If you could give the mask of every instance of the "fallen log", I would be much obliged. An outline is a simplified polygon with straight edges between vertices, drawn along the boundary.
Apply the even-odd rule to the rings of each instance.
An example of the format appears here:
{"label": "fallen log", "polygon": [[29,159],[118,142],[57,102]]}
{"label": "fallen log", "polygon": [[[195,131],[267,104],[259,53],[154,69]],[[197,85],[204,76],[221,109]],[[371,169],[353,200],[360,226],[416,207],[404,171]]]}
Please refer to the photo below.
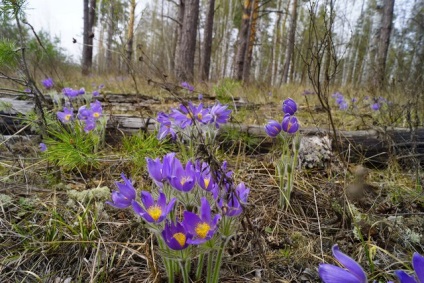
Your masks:
{"label": "fallen log", "polygon": [[[424,128],[413,129],[395,128],[389,128],[385,129],[379,128],[357,131],[337,131],[337,139],[332,138],[332,132],[328,129],[312,127],[300,129],[300,135],[307,137],[315,136],[322,137],[328,137],[330,141],[330,149],[340,148],[343,156],[350,162],[367,164],[378,167],[386,166],[392,158],[400,161],[404,164],[419,164],[424,167]],[[141,130],[152,132],[157,128],[154,119],[141,117],[129,114],[108,115],[107,134],[109,139],[118,142],[123,133],[131,134]],[[18,115],[28,113],[33,107],[32,102],[1,98],[0,101],[11,105],[10,109],[0,111],[0,134],[12,135],[24,127]],[[232,124],[220,130],[234,129],[261,140],[256,151],[265,152],[270,150],[277,140],[267,137],[262,125],[246,125]],[[150,108],[151,104],[160,104],[160,101],[150,97],[133,95],[125,98],[125,104],[136,105],[139,115],[153,114]],[[116,104],[119,108],[120,102],[112,102],[113,99],[106,96],[103,101],[106,108]],[[24,133],[28,134],[30,130],[27,126]]]}

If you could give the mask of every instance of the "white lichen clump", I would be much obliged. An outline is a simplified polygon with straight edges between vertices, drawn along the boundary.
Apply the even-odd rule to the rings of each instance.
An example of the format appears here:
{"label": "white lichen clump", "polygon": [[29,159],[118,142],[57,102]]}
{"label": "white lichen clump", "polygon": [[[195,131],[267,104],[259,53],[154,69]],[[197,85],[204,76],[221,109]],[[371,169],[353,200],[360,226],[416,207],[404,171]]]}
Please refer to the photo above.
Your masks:
{"label": "white lichen clump", "polygon": [[320,137],[316,136],[308,137],[301,137],[299,152],[299,165],[304,168],[310,168],[308,169],[317,168],[323,168],[330,163],[333,155],[332,152],[331,139],[327,136]]}

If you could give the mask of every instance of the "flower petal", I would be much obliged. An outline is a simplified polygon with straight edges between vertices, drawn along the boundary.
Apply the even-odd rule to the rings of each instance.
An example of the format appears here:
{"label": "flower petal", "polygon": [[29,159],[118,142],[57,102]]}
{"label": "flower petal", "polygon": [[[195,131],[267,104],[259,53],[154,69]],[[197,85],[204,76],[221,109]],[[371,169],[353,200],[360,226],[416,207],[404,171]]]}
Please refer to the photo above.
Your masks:
{"label": "flower petal", "polygon": [[333,254],[336,259],[347,269],[356,277],[357,277],[359,281],[357,282],[362,282],[366,283],[367,281],[367,277],[364,271],[360,265],[354,260],[350,257],[340,251],[338,246],[337,244],[332,247]]}
{"label": "flower petal", "polygon": [[201,219],[206,222],[209,223],[211,222],[211,210],[210,205],[206,198],[204,197],[202,197],[201,200]]}
{"label": "flower petal", "polygon": [[419,283],[414,278],[403,271],[399,270],[398,270],[394,272],[396,273],[395,274],[399,279],[401,283]]}
{"label": "flower petal", "polygon": [[330,264],[320,264],[318,270],[320,278],[326,283],[358,283],[362,282],[348,271],[337,266]]}
{"label": "flower petal", "polygon": [[420,283],[424,283],[424,256],[420,255],[419,253],[415,252],[413,256],[412,263],[414,269]]}
{"label": "flower petal", "polygon": [[143,203],[145,208],[148,209],[155,204],[155,202],[152,195],[148,192],[147,191],[143,191],[141,193],[141,197],[142,203]]}

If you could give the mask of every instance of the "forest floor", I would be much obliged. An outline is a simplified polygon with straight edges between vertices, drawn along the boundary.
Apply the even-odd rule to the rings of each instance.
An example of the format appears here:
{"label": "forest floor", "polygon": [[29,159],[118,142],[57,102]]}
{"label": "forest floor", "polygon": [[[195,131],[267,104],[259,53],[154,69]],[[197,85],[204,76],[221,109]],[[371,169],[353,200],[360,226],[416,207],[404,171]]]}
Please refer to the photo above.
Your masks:
{"label": "forest floor", "polygon": [[[320,282],[317,267],[322,262],[334,263],[330,248],[337,243],[341,250],[360,262],[368,274],[368,279],[383,282],[394,278],[393,270],[410,268],[410,259],[414,250],[424,254],[424,167],[406,167],[392,159],[382,168],[362,168],[360,164],[351,164],[346,168],[336,158],[321,168],[296,168],[294,185],[289,206],[283,209],[279,205],[279,188],[275,173],[275,162],[282,153],[276,148],[259,153],[251,143],[252,138],[228,135],[228,139],[237,139],[221,148],[218,153],[220,161],[227,160],[236,180],[244,182],[251,190],[238,233],[232,237],[224,254],[219,282]],[[158,259],[161,255],[156,246],[155,241],[140,218],[129,210],[118,210],[104,204],[123,172],[130,176],[136,189],[151,187],[152,183],[144,167],[135,161],[122,143],[107,144],[99,153],[97,169],[63,170],[42,158],[38,149],[39,140],[23,139],[12,144],[0,143],[0,215],[0,282],[151,282],[166,282],[164,267]],[[257,106],[234,109],[232,122],[264,125],[267,119],[282,119],[280,100],[286,98],[272,94],[258,101],[246,99],[241,102]],[[328,126],[326,116],[314,97],[300,101],[299,119],[303,126]],[[354,111],[334,115],[338,129],[359,130],[375,125],[376,113],[364,115]],[[153,119],[158,111],[169,111],[169,107],[176,106],[177,102],[159,103],[150,109]],[[351,185],[362,186],[361,196],[349,197],[348,190]],[[387,122],[400,109],[393,107],[391,114],[380,112],[380,118]],[[235,104],[234,97],[228,96],[226,102]],[[367,171],[358,180],[359,169]],[[264,138],[252,142],[259,147]],[[124,109],[122,113],[135,114]]]}

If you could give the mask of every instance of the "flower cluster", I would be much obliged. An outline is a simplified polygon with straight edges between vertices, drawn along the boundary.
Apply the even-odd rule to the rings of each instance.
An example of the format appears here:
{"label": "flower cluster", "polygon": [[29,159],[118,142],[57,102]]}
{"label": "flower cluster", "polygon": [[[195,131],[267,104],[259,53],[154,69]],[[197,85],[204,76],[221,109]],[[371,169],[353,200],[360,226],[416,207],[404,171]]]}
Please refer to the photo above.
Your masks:
{"label": "flower cluster", "polygon": [[[224,216],[232,217],[240,215],[243,210],[243,206],[247,201],[248,195],[250,190],[241,182],[234,190],[230,180],[232,172],[226,169],[226,163],[222,164],[221,173],[212,173],[209,164],[199,161],[192,162],[190,161],[183,165],[173,152],[163,156],[162,162],[159,158],[154,159],[146,158],[149,175],[160,189],[156,200],[151,192],[141,191],[141,205],[136,199],[136,192],[130,180],[122,174],[123,183],[116,183],[118,190],[112,193],[112,201],[107,203],[117,208],[126,208],[131,206],[136,214],[140,216],[147,222],[155,225],[164,222],[160,233],[165,243],[173,250],[181,250],[186,248],[190,245],[196,245],[204,243],[212,238],[218,229],[220,219]],[[200,206],[196,213],[192,209],[188,210],[184,201],[176,197],[171,197],[168,203],[165,192],[171,190],[169,195],[184,196],[192,195],[196,197],[200,195]],[[176,218],[173,212],[177,208],[184,208],[182,220]],[[220,210],[221,214],[212,214],[211,202]]]}
{"label": "flower cluster", "polygon": [[63,94],[70,99],[72,99],[77,98],[77,97],[85,94],[85,90],[86,89],[82,88],[78,90],[77,90],[70,88],[67,87],[62,90],[62,92]]}
{"label": "flower cluster", "polygon": [[332,94],[332,96],[335,100],[336,104],[338,105],[340,110],[347,110],[349,108],[349,104],[348,103],[344,96],[339,92],[335,92],[337,93]]}
{"label": "flower cluster", "polygon": [[170,114],[159,112],[157,117],[157,121],[160,125],[158,135],[158,139],[162,139],[170,135],[172,139],[176,138],[178,130],[187,128],[197,122],[201,125],[213,124],[217,129],[221,125],[227,123],[230,117],[231,110],[227,109],[229,105],[221,105],[219,102],[210,107],[204,107],[202,103],[196,105],[189,101],[187,105],[182,104],[176,109],[172,109]]}
{"label": "flower cluster", "polygon": [[297,132],[299,128],[299,124],[295,114],[297,110],[297,104],[293,99],[289,98],[284,101],[282,106],[282,110],[285,114],[281,124],[277,121],[273,120],[269,120],[267,125],[265,126],[265,130],[267,134],[271,137],[276,137],[282,131],[287,132],[285,133],[293,134]]}
{"label": "flower cluster", "polygon": [[[84,105],[79,108],[78,113],[76,117],[80,123],[84,124],[84,131],[89,132],[95,128],[98,120],[102,115],[102,107],[100,102],[97,99],[94,103],[90,103],[90,108]],[[74,115],[73,108],[69,107],[64,107],[63,111],[57,112],[57,117],[62,123],[67,124],[74,120]]]}
{"label": "flower cluster", "polygon": [[99,96],[101,91],[104,87],[104,84],[100,84],[92,93],[93,96],[95,97]]}
{"label": "flower cluster", "polygon": [[190,92],[193,92],[194,90],[194,86],[191,85],[187,82],[182,82],[181,85],[182,88],[186,89]]}
{"label": "flower cluster", "polygon": [[[356,261],[339,250],[338,245],[334,245],[332,248],[333,255],[340,263],[344,268],[330,264],[320,264],[318,269],[321,279],[326,283],[352,282],[353,283],[367,283],[367,276],[362,267]],[[401,283],[420,283],[424,282],[424,256],[414,252],[412,263],[416,277],[412,276],[401,270],[395,271],[395,274]]]}

